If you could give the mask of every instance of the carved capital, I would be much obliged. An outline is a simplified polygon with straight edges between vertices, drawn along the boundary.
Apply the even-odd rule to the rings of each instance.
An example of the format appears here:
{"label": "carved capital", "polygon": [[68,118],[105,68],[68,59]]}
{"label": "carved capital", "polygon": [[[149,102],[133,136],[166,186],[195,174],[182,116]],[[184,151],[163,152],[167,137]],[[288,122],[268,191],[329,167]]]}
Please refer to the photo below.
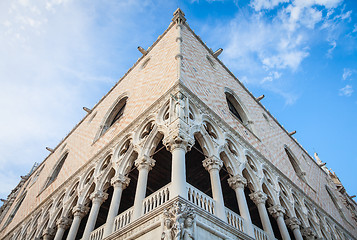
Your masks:
{"label": "carved capital", "polygon": [[275,218],[282,217],[283,217],[285,213],[285,209],[280,205],[278,204],[276,205],[275,205],[271,207],[268,208],[269,213]]}
{"label": "carved capital", "polygon": [[286,225],[292,230],[299,228],[301,224],[301,221],[296,217],[292,217],[290,218],[285,220]]}
{"label": "carved capital", "polygon": [[240,188],[244,189],[244,188],[247,184],[247,180],[241,175],[238,174],[232,177],[227,180],[230,187],[235,190],[235,189]]}
{"label": "carved capital", "polygon": [[262,191],[259,191],[249,194],[250,199],[257,205],[260,204],[265,204],[265,203],[268,198],[266,194]]}
{"label": "carved capital", "polygon": [[114,176],[111,180],[111,184],[114,188],[119,187],[123,189],[124,189],[128,186],[130,182],[130,178],[127,177],[121,174],[120,174],[116,176]]}
{"label": "carved capital", "polygon": [[61,217],[61,218],[57,220],[56,225],[57,223],[58,228],[61,228],[66,230],[67,229],[71,226],[72,220],[72,219],[65,217]]}
{"label": "carved capital", "polygon": [[315,239],[316,235],[315,231],[310,227],[305,227],[301,232],[302,236],[306,238],[307,240],[314,239]]}
{"label": "carved capital", "polygon": [[81,204],[79,204],[73,208],[72,212],[75,218],[77,216],[81,218],[82,218],[88,213],[89,209],[90,208]]}
{"label": "carved capital", "polygon": [[194,143],[194,139],[191,138],[180,133],[176,133],[174,134],[169,136],[165,138],[164,137],[163,144],[166,146],[167,150],[172,152],[173,150],[177,148],[181,148],[185,150],[186,152],[190,150]]}
{"label": "carved capital", "polygon": [[46,228],[44,231],[43,235],[43,239],[49,239],[53,238],[56,232],[54,228]]}
{"label": "carved capital", "polygon": [[203,167],[208,171],[212,171],[210,170],[215,169],[220,170],[223,165],[223,161],[213,156],[212,157],[206,158],[206,159],[202,161]]}
{"label": "carved capital", "polygon": [[94,192],[90,195],[90,199],[91,199],[93,203],[97,203],[101,204],[108,198],[108,194],[100,190]]}
{"label": "carved capital", "polygon": [[139,158],[135,161],[135,165],[140,172],[141,169],[145,169],[149,171],[155,166],[155,162],[156,162],[155,160],[147,156],[141,156],[143,157]]}

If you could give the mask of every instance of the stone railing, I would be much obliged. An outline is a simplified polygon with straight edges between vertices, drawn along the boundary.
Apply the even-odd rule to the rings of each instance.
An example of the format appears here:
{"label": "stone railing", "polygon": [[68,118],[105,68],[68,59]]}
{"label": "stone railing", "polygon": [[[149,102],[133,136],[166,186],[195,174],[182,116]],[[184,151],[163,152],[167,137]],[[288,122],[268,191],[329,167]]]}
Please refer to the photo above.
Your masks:
{"label": "stone railing", "polygon": [[244,220],[238,214],[227,208],[226,209],[227,223],[239,230],[243,232]]}
{"label": "stone railing", "polygon": [[168,184],[157,191],[153,193],[147,197],[143,200],[143,214],[145,214],[149,212],[166,202],[170,199],[170,189],[171,183]]}
{"label": "stone railing", "polygon": [[212,214],[214,214],[215,209],[215,201],[210,197],[203,193],[199,190],[187,183],[187,196],[189,201],[193,203],[197,206],[207,211]]}
{"label": "stone railing", "polygon": [[133,207],[131,207],[116,217],[114,223],[114,232],[121,228],[122,228],[130,223],[131,221],[133,211]]}
{"label": "stone railing", "polygon": [[90,237],[89,239],[92,240],[101,240],[103,237],[105,224],[103,224],[103,225],[99,227],[93,231],[91,232]]}
{"label": "stone railing", "polygon": [[267,240],[269,239],[267,233],[258,227],[254,225],[253,226],[255,238],[257,240]]}

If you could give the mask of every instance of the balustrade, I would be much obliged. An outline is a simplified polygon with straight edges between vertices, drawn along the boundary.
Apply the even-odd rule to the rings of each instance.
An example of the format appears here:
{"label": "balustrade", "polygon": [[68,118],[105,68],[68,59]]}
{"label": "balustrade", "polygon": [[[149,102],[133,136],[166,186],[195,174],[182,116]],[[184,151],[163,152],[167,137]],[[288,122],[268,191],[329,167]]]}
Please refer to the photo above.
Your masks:
{"label": "balustrade", "polygon": [[242,231],[243,231],[244,227],[243,218],[236,213],[227,208],[226,209],[227,223],[239,230]]}
{"label": "balustrade", "polygon": [[150,195],[144,199],[143,204],[144,214],[145,214],[151,211],[169,200],[170,194],[170,188],[171,184],[168,184],[157,191]]}
{"label": "balustrade", "polygon": [[188,200],[193,203],[197,206],[207,211],[212,214],[214,214],[215,208],[215,201],[210,197],[203,193],[199,190],[192,186],[188,184],[187,185]]}

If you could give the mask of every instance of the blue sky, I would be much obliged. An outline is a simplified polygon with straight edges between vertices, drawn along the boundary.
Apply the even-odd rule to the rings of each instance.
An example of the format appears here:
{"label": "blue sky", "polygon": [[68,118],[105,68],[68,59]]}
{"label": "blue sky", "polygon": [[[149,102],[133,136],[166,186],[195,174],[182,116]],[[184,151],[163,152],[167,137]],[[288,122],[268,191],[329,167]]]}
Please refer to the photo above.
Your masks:
{"label": "blue sky", "polygon": [[322,160],[338,175],[350,195],[356,194],[357,146],[355,142],[357,109],[357,2],[352,0],[283,0],[193,1],[139,0],[117,1],[46,0],[42,1],[28,0],[6,0],[0,2],[0,107],[1,111],[0,126],[0,198],[5,198],[20,179],[19,175],[26,175],[35,161],[40,163],[49,153],[44,147],[55,147],[85,114],[81,107],[92,107],[136,61],[142,55],[137,51],[136,46],[149,47],[168,26],[175,10],[179,6],[185,13],[189,24],[208,46],[214,50],[222,47],[224,51],[220,57],[223,62],[246,86],[256,96],[263,94],[267,97],[261,101],[288,131],[298,130],[294,136],[311,155],[316,151]]}

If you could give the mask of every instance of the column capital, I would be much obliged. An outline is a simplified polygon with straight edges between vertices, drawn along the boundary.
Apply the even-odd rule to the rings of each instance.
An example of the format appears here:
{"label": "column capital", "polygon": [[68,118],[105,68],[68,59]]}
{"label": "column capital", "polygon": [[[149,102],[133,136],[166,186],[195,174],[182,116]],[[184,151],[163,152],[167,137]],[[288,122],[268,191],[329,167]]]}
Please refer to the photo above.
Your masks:
{"label": "column capital", "polygon": [[56,232],[55,229],[50,227],[51,228],[47,228],[44,230],[43,237],[45,239],[50,239],[54,237]]}
{"label": "column capital", "polygon": [[203,167],[208,171],[212,171],[210,170],[215,169],[220,170],[223,165],[223,161],[214,156],[210,156],[212,157],[206,158],[206,159],[202,161]]}
{"label": "column capital", "polygon": [[275,205],[271,207],[268,208],[269,213],[275,218],[282,217],[283,217],[285,213],[285,209],[280,205],[278,204],[276,205]]}
{"label": "column capital", "polygon": [[111,180],[111,184],[114,188],[117,187],[122,187],[120,188],[124,189],[128,186],[130,182],[130,178],[127,177],[121,174],[120,174],[116,176],[114,176]]}
{"label": "column capital", "polygon": [[242,175],[238,174],[236,175],[232,177],[231,177],[227,180],[230,187],[235,190],[235,189],[239,188],[244,189],[244,188],[247,184],[247,181]]}
{"label": "column capital", "polygon": [[97,203],[96,202],[101,204],[108,198],[108,194],[100,190],[98,190],[96,191],[91,194],[90,195],[90,199],[91,199],[93,203]]}
{"label": "column capital", "polygon": [[89,209],[89,207],[83,205],[83,204],[79,204],[77,205],[73,208],[72,212],[74,216],[74,217],[79,216],[81,218],[82,218],[88,213]]}
{"label": "column capital", "polygon": [[256,192],[249,194],[250,199],[257,205],[262,203],[265,204],[265,203],[268,198],[266,194],[262,191],[256,191]]}
{"label": "column capital", "polygon": [[300,228],[301,222],[297,217],[292,217],[290,218],[285,220],[286,225],[292,230],[299,228]]}
{"label": "column capital", "polygon": [[149,172],[155,165],[156,160],[155,162],[155,160],[145,155],[146,156],[143,156],[139,158],[135,161],[135,165],[138,169],[140,171],[142,169],[147,169]]}
{"label": "column capital", "polygon": [[56,226],[57,224],[58,228],[61,228],[65,230],[69,228],[72,222],[72,219],[71,219],[67,217],[63,217],[59,218],[56,222]]}
{"label": "column capital", "polygon": [[[184,136],[187,134],[183,134],[177,133],[179,134],[175,134],[169,135],[163,139],[163,143],[166,147],[168,151],[172,152],[174,149],[179,148],[184,149],[186,152],[189,151],[194,144],[194,139],[191,138],[187,136]],[[179,128],[181,127],[179,126],[178,126]]]}
{"label": "column capital", "polygon": [[302,236],[309,240],[310,239],[315,239],[316,234],[312,227],[305,227],[301,232]]}

